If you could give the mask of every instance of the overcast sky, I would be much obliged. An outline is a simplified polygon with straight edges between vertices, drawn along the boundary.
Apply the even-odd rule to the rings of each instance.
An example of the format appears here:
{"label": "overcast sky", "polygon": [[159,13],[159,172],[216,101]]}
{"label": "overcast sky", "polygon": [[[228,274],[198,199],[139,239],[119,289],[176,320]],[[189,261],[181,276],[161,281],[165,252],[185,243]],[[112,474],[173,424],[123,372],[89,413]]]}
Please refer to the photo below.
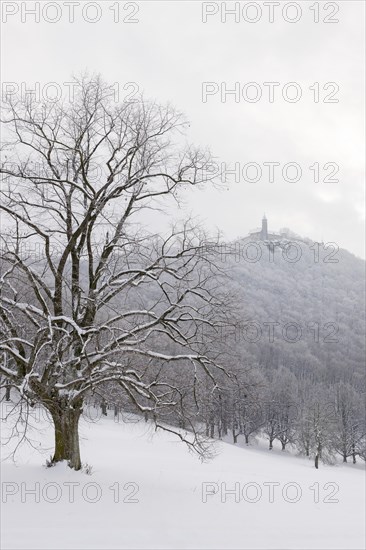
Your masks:
{"label": "overcast sky", "polygon": [[[275,8],[273,23],[269,22],[269,7],[262,2],[251,3],[235,23],[234,14],[222,22],[221,2],[204,7],[201,2],[120,2],[119,22],[115,22],[117,2],[99,2],[99,14],[92,2],[83,13],[89,21],[83,19],[81,10],[88,2],[74,3],[74,23],[69,22],[70,7],[64,2],[52,2],[38,24],[26,10],[34,8],[36,2],[2,2],[2,82],[26,83],[30,89],[38,81],[42,86],[55,81],[65,93],[72,74],[88,70],[92,73],[99,73],[119,90],[121,98],[135,89],[132,85],[123,91],[124,84],[132,82],[147,96],[162,102],[170,101],[191,120],[188,138],[191,143],[210,148],[215,157],[231,169],[237,163],[242,172],[248,163],[257,163],[262,169],[262,177],[257,181],[246,181],[242,173],[237,182],[232,175],[220,191],[208,189],[189,194],[186,209],[201,218],[210,230],[220,228],[228,239],[246,235],[250,229],[259,226],[264,211],[269,221],[269,229],[275,230],[285,226],[302,235],[334,243],[364,257],[364,56],[364,1],[329,2],[326,12],[324,2],[298,2],[302,13],[289,5],[284,17],[300,19],[295,23],[285,22],[282,10],[287,1]],[[285,101],[281,93],[288,82],[296,82],[303,95],[298,102]],[[303,171],[299,181],[285,181],[281,172],[286,163],[297,163]],[[236,103],[234,95],[227,95],[224,103],[219,91],[235,88],[235,82],[241,93]],[[263,82],[279,82],[274,91],[274,102],[269,101],[269,88]],[[280,162],[270,182],[268,162]],[[209,82],[212,93],[202,100],[203,82]],[[207,23],[202,22],[202,13],[205,9],[219,12],[207,17]],[[324,181],[326,176],[331,177],[336,165],[340,171],[332,176],[339,182]],[[314,22],[316,14],[312,6],[319,5],[319,23]],[[339,23],[323,23],[325,17],[339,19]],[[259,89],[263,96],[256,102],[250,102]],[[255,179],[254,167],[247,172],[247,179]],[[288,87],[288,99],[294,98],[295,88]],[[289,167],[287,179],[295,178],[294,168]],[[316,163],[319,163],[319,182],[315,181]],[[255,23],[246,22],[244,17],[260,19]],[[244,87],[249,82],[257,82],[257,87]],[[326,96],[339,102],[324,103]],[[124,18],[139,21],[135,23],[122,22]],[[320,102],[314,102],[318,86]],[[226,6],[231,9],[235,3],[227,2]],[[48,2],[39,2],[40,10]]]}

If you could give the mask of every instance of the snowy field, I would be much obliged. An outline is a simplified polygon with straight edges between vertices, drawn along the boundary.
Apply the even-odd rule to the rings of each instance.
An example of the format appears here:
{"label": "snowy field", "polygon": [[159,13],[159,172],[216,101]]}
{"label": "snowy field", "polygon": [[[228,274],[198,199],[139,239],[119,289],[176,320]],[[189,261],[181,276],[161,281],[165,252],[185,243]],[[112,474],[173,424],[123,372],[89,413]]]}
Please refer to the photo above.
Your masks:
{"label": "snowy field", "polygon": [[[19,449],[14,463],[9,455],[9,445],[2,448],[2,473],[1,548],[6,549],[143,549],[147,548],[196,549],[360,549],[365,547],[365,477],[362,465],[322,466],[316,471],[311,461],[276,450],[270,452],[259,445],[241,449],[225,442],[216,444],[216,457],[204,464],[172,435],[162,432],[157,433],[145,422],[116,422],[110,417],[93,422],[83,420],[81,424],[82,461],[92,466],[91,475],[72,471],[61,465],[47,469],[44,464],[52,451],[53,434],[46,422],[38,416],[33,422],[34,427],[43,429],[41,433],[31,429],[32,446],[25,444]],[[14,421],[2,422],[2,437],[5,441]]]}

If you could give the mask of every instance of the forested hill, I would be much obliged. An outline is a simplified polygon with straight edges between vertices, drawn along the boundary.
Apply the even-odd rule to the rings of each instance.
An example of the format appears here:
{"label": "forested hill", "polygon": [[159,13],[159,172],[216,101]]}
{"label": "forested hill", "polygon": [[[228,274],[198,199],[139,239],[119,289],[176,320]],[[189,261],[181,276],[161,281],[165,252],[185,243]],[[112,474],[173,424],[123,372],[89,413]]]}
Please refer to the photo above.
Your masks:
{"label": "forested hill", "polygon": [[275,246],[262,242],[250,242],[245,238],[234,243],[234,256],[229,255],[223,246],[221,256],[224,263],[230,267],[236,297],[242,320],[232,335],[236,347],[245,361],[255,362],[263,369],[275,369],[281,366],[287,367],[299,377],[333,383],[339,380],[347,381],[364,391],[365,340],[365,305],[364,300],[365,262],[345,250],[337,250],[334,245],[315,244],[310,241],[276,241]]}

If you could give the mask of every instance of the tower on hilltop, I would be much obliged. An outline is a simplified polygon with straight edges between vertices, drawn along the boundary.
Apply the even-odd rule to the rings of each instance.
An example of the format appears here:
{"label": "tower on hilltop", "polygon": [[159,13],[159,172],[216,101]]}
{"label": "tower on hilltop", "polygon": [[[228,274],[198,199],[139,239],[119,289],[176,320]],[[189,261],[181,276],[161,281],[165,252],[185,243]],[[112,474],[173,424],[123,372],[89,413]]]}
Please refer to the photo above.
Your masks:
{"label": "tower on hilltop", "polygon": [[265,213],[262,219],[261,239],[262,240],[268,240],[268,225],[266,215],[265,217]]}

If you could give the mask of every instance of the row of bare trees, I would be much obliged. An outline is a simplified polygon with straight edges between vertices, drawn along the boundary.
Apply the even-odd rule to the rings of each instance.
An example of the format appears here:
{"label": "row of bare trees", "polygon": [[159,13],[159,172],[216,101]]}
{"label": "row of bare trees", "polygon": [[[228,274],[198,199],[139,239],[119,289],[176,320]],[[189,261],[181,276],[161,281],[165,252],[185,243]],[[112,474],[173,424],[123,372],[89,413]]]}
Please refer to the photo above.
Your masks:
{"label": "row of bare trees", "polygon": [[[274,442],[278,441],[283,451],[289,446],[296,449],[305,456],[313,457],[316,469],[321,461],[332,462],[337,455],[341,456],[344,463],[351,459],[355,464],[357,456],[366,460],[366,423],[364,399],[360,393],[348,383],[340,382],[332,386],[321,384],[315,384],[310,380],[298,380],[290,370],[283,367],[275,371],[271,371],[266,377],[258,369],[248,377],[248,372],[243,383],[231,384],[224,392],[217,390],[211,397],[206,416],[207,433],[212,437],[222,438],[228,435],[235,444],[240,439],[247,444],[256,436],[261,436],[268,440],[269,451],[273,449]],[[249,384],[251,378],[257,383]]]}

